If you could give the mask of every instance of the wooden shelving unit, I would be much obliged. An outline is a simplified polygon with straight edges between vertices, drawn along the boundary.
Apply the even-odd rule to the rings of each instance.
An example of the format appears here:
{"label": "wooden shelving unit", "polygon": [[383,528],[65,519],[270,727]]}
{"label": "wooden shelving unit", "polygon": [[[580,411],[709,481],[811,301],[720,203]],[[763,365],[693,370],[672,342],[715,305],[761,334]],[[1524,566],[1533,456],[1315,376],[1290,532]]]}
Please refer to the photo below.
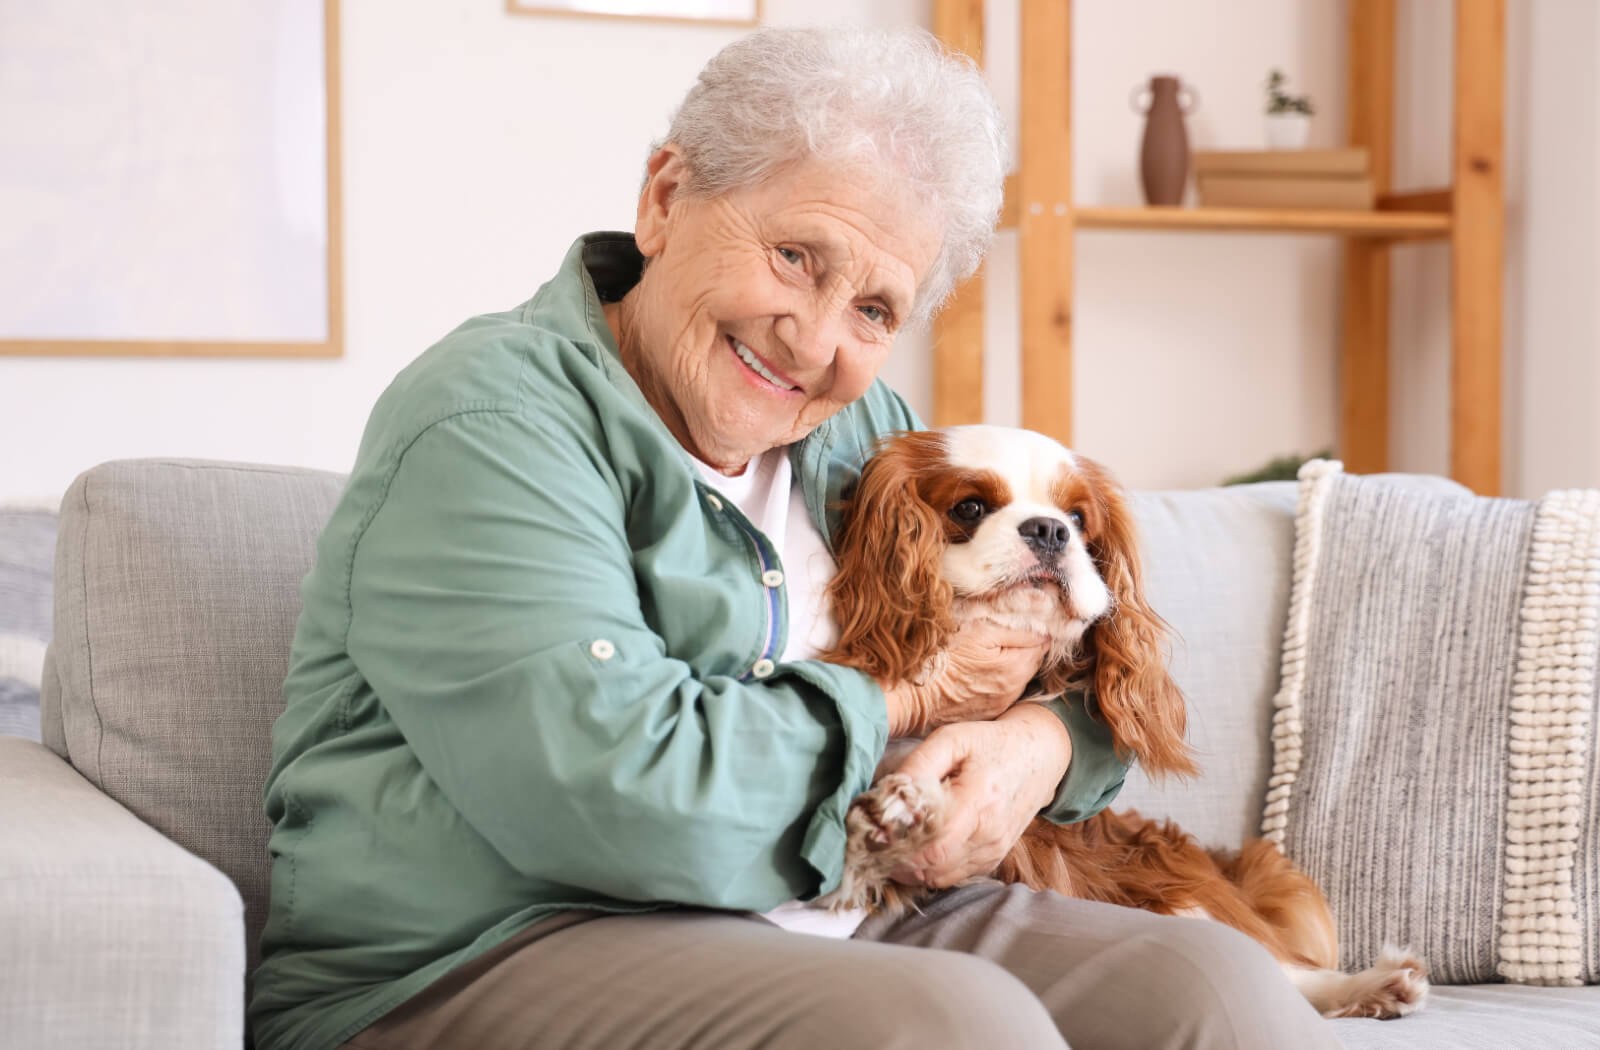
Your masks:
{"label": "wooden shelving unit", "polygon": [[[1379,206],[1371,212],[1227,208],[1075,207],[1071,191],[1071,0],[1021,0],[1021,84],[1020,171],[1008,180],[1002,225],[1019,230],[1022,324],[1022,424],[1071,444],[1073,243],[1077,230],[1163,231],[1328,234],[1344,240],[1339,453],[1353,472],[1375,472],[1388,468],[1389,372],[1389,248],[1396,241],[1443,239],[1451,245],[1451,476],[1483,495],[1498,495],[1501,484],[1501,339],[1504,214],[1502,171],[1505,0],[1456,0],[1452,187],[1391,193],[1395,0],[1350,0],[1349,83],[1349,143],[1369,149]],[[982,274],[966,284],[935,324],[934,423],[942,425],[982,421]],[[946,43],[983,61],[983,0],[935,0],[934,30]]]}

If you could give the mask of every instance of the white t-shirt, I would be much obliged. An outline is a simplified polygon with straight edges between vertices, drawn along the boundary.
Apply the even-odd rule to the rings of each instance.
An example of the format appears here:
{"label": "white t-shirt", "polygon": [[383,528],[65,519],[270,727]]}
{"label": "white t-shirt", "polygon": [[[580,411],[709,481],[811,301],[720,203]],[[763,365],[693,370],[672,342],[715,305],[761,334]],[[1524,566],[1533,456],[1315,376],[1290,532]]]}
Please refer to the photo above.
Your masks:
{"label": "white t-shirt", "polygon": [[[707,483],[736,505],[755,528],[765,535],[779,555],[789,607],[789,635],[779,662],[810,659],[837,641],[837,627],[826,604],[825,590],[838,568],[806,508],[801,488],[793,479],[786,447],[770,450],[750,462],[742,474],[729,478],[703,462],[695,461]],[[765,914],[768,919],[787,930],[848,939],[868,914],[862,909],[832,915],[797,900],[783,904]]]}

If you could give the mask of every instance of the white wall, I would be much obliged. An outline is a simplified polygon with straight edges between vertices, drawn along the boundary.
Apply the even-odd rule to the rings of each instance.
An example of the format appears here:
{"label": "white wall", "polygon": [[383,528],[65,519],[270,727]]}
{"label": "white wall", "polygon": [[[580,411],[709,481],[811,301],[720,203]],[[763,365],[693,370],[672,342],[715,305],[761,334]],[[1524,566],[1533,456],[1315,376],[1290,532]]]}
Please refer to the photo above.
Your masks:
{"label": "white wall", "polygon": [[[334,362],[0,359],[0,498],[59,493],[79,470],[111,457],[177,455],[349,468],[370,403],[403,365],[466,315],[520,303],[549,274],[577,232],[629,224],[644,151],[703,62],[737,31],[656,24],[507,16],[500,0],[345,0],[343,52],[347,356]],[[1086,233],[1077,240],[1077,441],[1139,487],[1203,485],[1283,451],[1309,451],[1334,437],[1338,251],[1325,238]],[[1590,407],[1599,393],[1600,273],[1592,231],[1600,232],[1600,120],[1594,96],[1600,16],[1588,0],[1547,0],[1512,7],[1508,101],[1513,193],[1508,282],[1508,487],[1518,495],[1557,485],[1600,484],[1600,425]],[[1196,148],[1257,145],[1260,78],[1276,63],[1322,104],[1313,141],[1333,145],[1343,132],[1344,6],[1320,0],[1124,0],[1114,3],[1075,4],[1076,197],[1083,203],[1135,202],[1139,119],[1128,110],[1127,92],[1154,73],[1176,71],[1199,88],[1202,106],[1188,126]],[[1403,248],[1395,266],[1397,466],[1445,469],[1441,378],[1447,326],[1444,248]],[[1401,23],[1406,78],[1444,77],[1407,120],[1423,129],[1398,158],[1401,177],[1448,157],[1448,117],[1428,110],[1449,86],[1449,40],[1419,21],[1445,6],[1411,0]],[[990,417],[1015,420],[1015,239],[1004,235],[991,262]],[[769,23],[850,21],[927,25],[931,0],[766,0]],[[991,0],[990,39],[996,95],[1015,113],[1016,5]],[[899,348],[885,375],[921,409],[930,402],[927,344],[911,339]],[[1410,281],[1420,285],[1421,305],[1413,310]]]}
{"label": "white wall", "polygon": [[1532,71],[1524,67],[1511,87],[1520,148],[1507,177],[1519,184],[1510,197],[1508,279],[1508,358],[1520,372],[1517,384],[1508,384],[1508,413],[1522,424],[1512,432],[1511,483],[1527,493],[1600,481],[1600,412],[1596,411],[1600,382],[1600,239],[1594,232],[1600,228],[1600,75],[1597,71],[1600,8],[1586,0],[1564,0],[1555,4],[1511,5],[1514,33],[1523,34],[1540,67]]}
{"label": "white wall", "polygon": [[[1600,73],[1600,7],[1589,0],[1544,0],[1507,6],[1505,359],[1504,420],[1504,487],[1507,495],[1534,496],[1557,487],[1600,486],[1600,308]],[[1398,247],[1394,254],[1391,331],[1393,456],[1404,469],[1445,473],[1449,467],[1448,249],[1440,244]],[[1448,45],[1453,31],[1450,5],[1412,2],[1402,5],[1397,48],[1413,60],[1399,63],[1396,175],[1398,185],[1443,185],[1449,180],[1452,64]]]}

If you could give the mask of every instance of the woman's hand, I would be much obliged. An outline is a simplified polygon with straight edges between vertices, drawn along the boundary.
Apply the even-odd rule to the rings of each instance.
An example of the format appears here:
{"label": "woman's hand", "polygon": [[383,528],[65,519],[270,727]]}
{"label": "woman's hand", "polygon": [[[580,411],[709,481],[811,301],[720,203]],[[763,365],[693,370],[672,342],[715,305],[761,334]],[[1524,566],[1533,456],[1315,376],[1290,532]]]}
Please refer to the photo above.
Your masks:
{"label": "woman's hand", "polygon": [[883,683],[891,737],[924,735],[951,722],[990,720],[1013,705],[1038,670],[1049,642],[1044,634],[1004,627],[986,619],[966,621],[957,631],[936,666],[922,681]]}
{"label": "woman's hand", "polygon": [[994,721],[953,724],[934,731],[900,766],[898,772],[927,781],[943,781],[949,793],[941,834],[893,876],[897,881],[939,887],[953,886],[969,876],[990,874],[1015,844],[1028,825],[1051,802],[1071,760],[1072,742],[1067,730],[1051,711],[1030,702],[1012,708]]}

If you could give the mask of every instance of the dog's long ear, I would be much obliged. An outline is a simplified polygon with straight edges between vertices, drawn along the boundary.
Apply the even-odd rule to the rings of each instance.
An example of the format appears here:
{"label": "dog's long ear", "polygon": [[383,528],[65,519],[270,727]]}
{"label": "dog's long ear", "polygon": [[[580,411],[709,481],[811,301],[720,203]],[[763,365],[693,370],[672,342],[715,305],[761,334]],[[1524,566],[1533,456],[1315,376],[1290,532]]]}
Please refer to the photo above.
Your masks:
{"label": "dog's long ear", "polygon": [[1102,466],[1079,456],[1078,467],[1089,476],[1095,505],[1090,513],[1089,551],[1114,601],[1110,612],[1090,628],[1085,640],[1094,662],[1093,683],[1100,715],[1110,727],[1119,755],[1135,757],[1156,780],[1172,775],[1194,776],[1198,771],[1185,739],[1186,713],[1184,697],[1168,671],[1165,644],[1170,628],[1146,601],[1140,562],[1137,532],[1123,489]]}
{"label": "dog's long ear", "polygon": [[916,677],[932,657],[943,649],[955,627],[951,615],[952,591],[939,569],[947,541],[942,516],[920,498],[917,487],[917,466],[935,456],[942,458],[942,437],[930,432],[894,436],[868,461],[856,485],[847,493],[834,551],[839,570],[826,591],[840,632],[839,642],[820,658],[853,667],[885,680],[902,681]]}

